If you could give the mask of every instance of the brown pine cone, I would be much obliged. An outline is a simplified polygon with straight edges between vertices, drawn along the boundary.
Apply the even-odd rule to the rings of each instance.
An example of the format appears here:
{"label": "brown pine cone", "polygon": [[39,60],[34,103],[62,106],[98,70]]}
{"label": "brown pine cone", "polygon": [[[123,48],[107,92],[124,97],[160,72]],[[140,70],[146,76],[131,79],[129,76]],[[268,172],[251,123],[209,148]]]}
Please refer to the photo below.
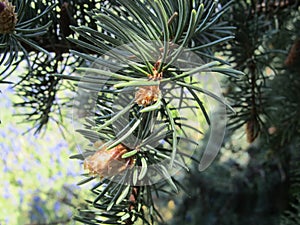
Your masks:
{"label": "brown pine cone", "polygon": [[9,2],[6,0],[0,2],[0,32],[1,34],[5,34],[13,32],[15,28],[15,26],[17,22],[17,15],[15,12],[15,6],[14,6]]}

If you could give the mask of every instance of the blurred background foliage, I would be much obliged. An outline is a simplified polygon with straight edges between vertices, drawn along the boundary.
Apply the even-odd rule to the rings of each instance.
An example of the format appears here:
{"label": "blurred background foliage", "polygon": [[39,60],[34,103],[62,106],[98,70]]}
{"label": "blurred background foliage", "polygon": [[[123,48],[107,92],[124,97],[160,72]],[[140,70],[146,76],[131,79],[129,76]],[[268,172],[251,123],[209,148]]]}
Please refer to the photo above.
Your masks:
{"label": "blurred background foliage", "polygon": [[[76,224],[71,218],[77,206],[82,203],[82,196],[77,185],[78,177],[82,171],[81,165],[74,160],[70,160],[69,156],[77,152],[72,138],[72,131],[64,136],[61,130],[58,129],[54,122],[50,123],[47,132],[42,135],[34,135],[33,131],[25,133],[28,129],[32,127],[33,123],[20,124],[21,120],[15,115],[19,111],[13,107],[12,102],[20,100],[13,90],[12,86],[2,89],[1,98],[1,106],[6,110],[1,110],[0,139],[1,157],[0,162],[1,166],[0,177],[0,225],[43,224]],[[71,125],[67,120],[65,124],[69,130],[73,129]]]}
{"label": "blurred background foliage", "polygon": [[171,224],[203,224],[207,225],[218,224],[244,224],[248,225],[257,224],[291,225],[299,223],[299,182],[300,130],[299,123],[300,109],[299,38],[299,24],[300,20],[299,7],[299,1],[235,1],[229,14],[222,17],[236,27],[235,39],[218,49],[223,57],[228,57],[235,67],[246,74],[242,79],[234,79],[230,78],[224,81],[224,95],[236,111],[236,115],[231,115],[228,122],[228,128],[221,152],[212,166],[202,173],[198,172],[196,164],[191,175],[186,178],[185,185],[193,187],[179,202]]}

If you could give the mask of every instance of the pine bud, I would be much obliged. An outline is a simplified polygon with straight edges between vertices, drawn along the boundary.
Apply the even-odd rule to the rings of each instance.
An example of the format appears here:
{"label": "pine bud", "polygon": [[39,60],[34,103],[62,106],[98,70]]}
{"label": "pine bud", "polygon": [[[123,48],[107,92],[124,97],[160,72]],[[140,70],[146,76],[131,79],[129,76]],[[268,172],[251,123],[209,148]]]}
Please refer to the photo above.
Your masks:
{"label": "pine bud", "polygon": [[103,149],[98,150],[95,154],[86,158],[84,162],[84,169],[88,169],[90,173],[94,175],[98,175],[101,177],[111,176],[121,172],[125,170],[134,163],[134,162],[133,158],[128,158],[124,159],[123,160],[122,155],[128,152],[128,150],[124,145],[120,144],[115,147],[114,148],[109,150]]}
{"label": "pine bud", "polygon": [[135,97],[135,101],[138,105],[143,106],[147,106],[157,101],[159,97],[160,93],[160,91],[159,86],[147,86],[143,87],[140,87],[138,91],[136,92]]}
{"label": "pine bud", "polygon": [[13,32],[15,28],[15,26],[17,22],[17,15],[15,12],[15,6],[14,6],[9,2],[6,0],[2,1],[1,3],[0,1],[0,34],[5,34]]}

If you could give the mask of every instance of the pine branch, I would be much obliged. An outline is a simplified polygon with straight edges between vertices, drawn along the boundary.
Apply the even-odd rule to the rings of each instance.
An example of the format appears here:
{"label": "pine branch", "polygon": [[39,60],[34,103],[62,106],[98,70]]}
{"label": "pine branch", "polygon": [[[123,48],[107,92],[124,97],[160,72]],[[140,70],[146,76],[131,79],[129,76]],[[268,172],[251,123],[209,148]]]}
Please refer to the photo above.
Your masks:
{"label": "pine branch", "polygon": [[[189,134],[191,130],[195,133],[195,128],[188,123],[190,119],[179,113],[181,107],[188,109],[191,115],[197,115],[197,109],[209,121],[208,115],[201,101],[200,93],[210,96],[223,104],[222,99],[201,87],[194,74],[212,70],[232,77],[242,75],[239,71],[223,66],[228,63],[213,56],[213,47],[230,39],[232,28],[223,23],[218,24],[219,17],[229,9],[229,3],[217,12],[215,3],[210,1],[200,2],[173,1],[165,2],[159,1],[117,1],[119,6],[94,10],[89,14],[101,28],[97,30],[82,26],[72,28],[80,36],[70,41],[99,55],[105,54],[109,56],[95,60],[93,68],[78,67],[78,71],[87,72],[87,77],[73,76],[69,79],[79,83],[82,93],[78,98],[77,108],[86,120],[83,128],[78,130],[90,143],[89,149],[81,154],[73,157],[84,161],[84,167],[88,172],[81,184],[100,178],[99,182],[91,190],[95,196],[93,200],[88,200],[88,209],[80,210],[75,219],[83,223],[92,224],[110,223],[117,224],[132,224],[139,219],[147,224],[151,224],[162,219],[153,201],[153,192],[178,193],[178,182],[172,175],[172,170],[180,169],[188,170],[187,162],[191,154],[182,148],[199,145]],[[203,66],[196,60],[197,54],[203,56]],[[89,55],[76,52],[77,55],[89,60]],[[95,101],[95,109],[89,108],[90,100]],[[173,93],[176,86],[180,88],[180,95]],[[194,58],[184,52],[189,50],[195,54]],[[56,75],[66,79],[67,75]],[[192,93],[190,97],[185,92]],[[160,180],[161,185],[155,185]],[[211,62],[212,57],[217,61]]]}

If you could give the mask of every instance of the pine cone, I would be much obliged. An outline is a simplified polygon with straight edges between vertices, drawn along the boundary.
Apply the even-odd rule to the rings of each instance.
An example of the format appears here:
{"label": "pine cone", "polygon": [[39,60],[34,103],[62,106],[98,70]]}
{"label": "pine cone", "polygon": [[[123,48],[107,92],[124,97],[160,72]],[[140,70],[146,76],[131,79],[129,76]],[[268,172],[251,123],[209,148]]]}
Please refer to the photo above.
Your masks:
{"label": "pine cone", "polygon": [[15,12],[15,6],[14,6],[9,2],[6,0],[0,2],[0,33],[3,34],[12,33],[10,32],[14,31],[17,20],[17,15]]}
{"label": "pine cone", "polygon": [[288,66],[293,66],[298,64],[300,57],[300,39],[297,39],[292,46],[289,52],[288,56],[285,61],[285,65]]}
{"label": "pine cone", "polygon": [[138,91],[136,92],[135,97],[135,101],[138,105],[143,106],[147,106],[157,101],[159,97],[160,93],[160,91],[159,86],[147,86],[143,87],[140,87]]}
{"label": "pine cone", "polygon": [[[120,144],[119,145],[113,148],[114,149],[106,150],[105,148],[98,150],[95,154],[90,156],[85,159],[84,164],[84,169],[87,169],[93,175],[98,175],[102,178],[103,177],[111,176],[124,171],[125,170],[135,162],[132,158],[122,159],[122,155],[128,152],[128,150],[124,145]],[[100,143],[95,143],[95,147],[96,146]]]}
{"label": "pine cone", "polygon": [[254,142],[254,141],[258,136],[260,132],[259,127],[259,125],[256,119],[251,119],[253,120],[249,120],[246,124],[246,134],[248,143],[250,143]]}

